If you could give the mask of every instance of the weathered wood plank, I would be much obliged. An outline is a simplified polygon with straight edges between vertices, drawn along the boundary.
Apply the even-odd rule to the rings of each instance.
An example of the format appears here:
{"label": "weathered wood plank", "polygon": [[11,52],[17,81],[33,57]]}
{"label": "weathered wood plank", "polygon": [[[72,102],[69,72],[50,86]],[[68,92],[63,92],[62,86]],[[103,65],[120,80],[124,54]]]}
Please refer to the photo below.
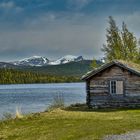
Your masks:
{"label": "weathered wood plank", "polygon": [[[132,105],[130,106],[136,105],[140,106],[140,77],[134,74],[133,74],[127,70],[121,68],[117,66],[112,66],[111,68],[107,69],[100,73],[95,75],[95,76],[90,78],[88,82],[88,87],[87,91],[89,99],[90,105],[96,105],[98,104],[104,106],[125,106]],[[119,86],[119,84],[117,84],[118,88],[122,88],[123,88],[124,94],[121,94],[121,96],[116,94],[114,96],[109,93],[110,91],[109,86],[110,88],[109,81],[111,80],[118,80],[123,81],[123,85]],[[119,90],[123,91],[121,89],[118,90],[121,91]]]}

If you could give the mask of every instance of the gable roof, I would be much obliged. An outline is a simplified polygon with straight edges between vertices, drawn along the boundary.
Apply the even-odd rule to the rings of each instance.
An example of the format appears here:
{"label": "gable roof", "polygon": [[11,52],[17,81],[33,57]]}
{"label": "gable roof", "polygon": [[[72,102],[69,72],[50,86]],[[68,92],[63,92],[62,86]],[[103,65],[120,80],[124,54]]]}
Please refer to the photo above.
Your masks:
{"label": "gable roof", "polygon": [[106,69],[114,65],[118,65],[117,66],[125,69],[139,76],[140,76],[140,65],[130,62],[128,62],[121,60],[116,60],[114,61],[113,61],[103,65],[100,67],[89,72],[84,75],[83,75],[81,79],[84,80],[86,80],[100,72],[101,72]]}

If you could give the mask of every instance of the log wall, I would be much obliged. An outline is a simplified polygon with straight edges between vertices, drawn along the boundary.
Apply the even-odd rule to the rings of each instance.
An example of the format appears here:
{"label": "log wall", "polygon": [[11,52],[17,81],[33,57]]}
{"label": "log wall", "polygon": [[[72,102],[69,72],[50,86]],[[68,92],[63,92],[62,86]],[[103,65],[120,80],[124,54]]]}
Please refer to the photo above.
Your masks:
{"label": "log wall", "polygon": [[[97,74],[89,79],[88,78],[87,85],[87,102],[89,106],[110,106],[110,107],[114,105],[117,106],[121,106],[138,104],[139,107],[140,105],[140,77],[126,70],[115,65],[105,70],[104,71]],[[124,94],[122,95],[117,95],[119,94],[113,95],[112,96],[109,92],[109,87],[110,89],[109,82],[111,80],[123,80],[124,82]]]}

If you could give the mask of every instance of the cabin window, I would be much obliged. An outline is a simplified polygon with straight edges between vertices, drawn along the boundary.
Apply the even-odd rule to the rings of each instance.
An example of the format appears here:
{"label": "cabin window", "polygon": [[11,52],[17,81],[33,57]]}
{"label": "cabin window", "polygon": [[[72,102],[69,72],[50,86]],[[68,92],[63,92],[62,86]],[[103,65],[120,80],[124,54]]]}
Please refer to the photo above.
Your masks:
{"label": "cabin window", "polygon": [[110,90],[111,94],[116,94],[116,81],[110,81]]}
{"label": "cabin window", "polygon": [[110,93],[113,94],[123,94],[123,87],[124,89],[123,85],[123,81],[117,81],[114,80],[110,81]]}

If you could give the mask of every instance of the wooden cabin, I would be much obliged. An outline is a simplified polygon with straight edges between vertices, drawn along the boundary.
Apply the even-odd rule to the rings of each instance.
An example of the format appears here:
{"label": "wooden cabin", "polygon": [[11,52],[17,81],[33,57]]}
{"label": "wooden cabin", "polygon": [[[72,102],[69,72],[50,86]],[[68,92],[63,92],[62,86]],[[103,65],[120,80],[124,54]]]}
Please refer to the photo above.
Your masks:
{"label": "wooden cabin", "polygon": [[82,77],[82,80],[85,80],[86,82],[87,99],[86,101],[88,106],[90,107],[103,108],[110,107],[114,108],[119,107],[140,107],[140,65],[123,61],[112,61],[112,62],[105,64],[98,68],[88,73]]}

